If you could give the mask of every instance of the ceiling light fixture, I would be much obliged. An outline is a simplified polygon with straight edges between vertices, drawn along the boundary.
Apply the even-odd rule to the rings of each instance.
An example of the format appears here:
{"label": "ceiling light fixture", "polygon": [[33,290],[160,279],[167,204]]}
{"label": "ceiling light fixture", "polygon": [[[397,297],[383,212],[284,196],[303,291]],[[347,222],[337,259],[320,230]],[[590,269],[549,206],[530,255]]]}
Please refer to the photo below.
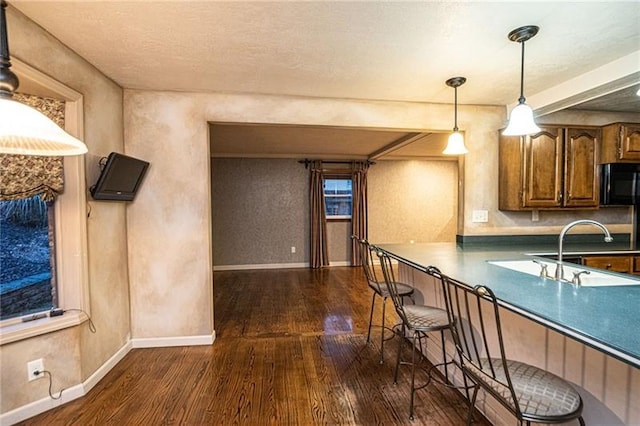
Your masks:
{"label": "ceiling light fixture", "polygon": [[458,131],[457,120],[457,88],[466,82],[466,77],[454,77],[446,80],[446,85],[454,88],[454,124],[453,133],[449,136],[447,145],[442,154],[451,155],[459,155],[466,154],[468,151],[464,144],[464,139],[462,134]]}
{"label": "ceiling light fixture", "polygon": [[520,95],[517,106],[511,112],[510,119],[507,128],[503,131],[503,135],[512,136],[526,135],[536,133],[541,130],[534,121],[532,109],[525,103],[524,90],[524,48],[525,42],[535,36],[539,32],[539,27],[531,25],[521,27],[513,30],[507,35],[510,41],[521,43],[522,47],[521,64]]}
{"label": "ceiling light fixture", "polygon": [[14,93],[19,85],[18,77],[10,69],[11,65],[9,51],[5,9],[7,5],[6,0],[0,0],[0,153],[29,155],[52,156],[60,156],[79,155],[88,152],[85,144],[67,133],[42,113],[26,105],[12,99]]}

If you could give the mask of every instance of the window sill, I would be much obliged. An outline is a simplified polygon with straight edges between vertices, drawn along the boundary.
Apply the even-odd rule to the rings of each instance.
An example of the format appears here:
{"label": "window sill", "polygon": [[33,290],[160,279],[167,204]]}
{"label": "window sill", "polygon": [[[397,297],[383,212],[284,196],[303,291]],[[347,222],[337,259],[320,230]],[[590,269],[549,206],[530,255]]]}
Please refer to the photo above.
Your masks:
{"label": "window sill", "polygon": [[23,322],[19,322],[12,324],[6,325],[0,328],[0,346],[30,338],[60,330],[82,324],[89,317],[83,312],[67,312],[60,316],[56,317],[47,317],[33,321]]}

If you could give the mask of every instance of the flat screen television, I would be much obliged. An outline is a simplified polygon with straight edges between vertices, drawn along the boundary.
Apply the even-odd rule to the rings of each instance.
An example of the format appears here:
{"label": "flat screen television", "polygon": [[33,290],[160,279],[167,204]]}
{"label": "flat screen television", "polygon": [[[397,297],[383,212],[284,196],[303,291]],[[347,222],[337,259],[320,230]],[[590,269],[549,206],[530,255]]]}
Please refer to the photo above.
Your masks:
{"label": "flat screen television", "polygon": [[95,185],[90,188],[91,196],[96,200],[132,201],[138,190],[149,166],[148,162],[121,154],[112,151],[106,159],[100,175]]}

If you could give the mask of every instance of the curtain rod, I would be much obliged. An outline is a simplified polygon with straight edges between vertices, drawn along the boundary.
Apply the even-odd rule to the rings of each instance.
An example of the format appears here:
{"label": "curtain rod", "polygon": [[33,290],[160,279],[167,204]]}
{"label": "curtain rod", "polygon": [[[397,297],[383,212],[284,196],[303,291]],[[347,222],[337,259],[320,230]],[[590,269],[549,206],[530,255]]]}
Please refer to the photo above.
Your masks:
{"label": "curtain rod", "polygon": [[351,164],[355,162],[365,162],[369,165],[372,165],[377,164],[373,161],[369,160],[328,160],[327,161],[321,160],[315,160],[306,159],[302,160],[299,160],[298,162],[305,165],[305,169],[307,169],[312,162],[315,161],[320,161],[325,164]]}

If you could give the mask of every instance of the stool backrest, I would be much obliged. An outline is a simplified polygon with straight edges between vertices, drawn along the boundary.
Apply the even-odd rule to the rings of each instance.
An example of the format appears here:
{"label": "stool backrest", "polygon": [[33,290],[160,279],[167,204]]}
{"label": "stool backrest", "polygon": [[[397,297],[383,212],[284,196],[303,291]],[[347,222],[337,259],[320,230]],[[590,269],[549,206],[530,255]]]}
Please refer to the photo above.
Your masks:
{"label": "stool backrest", "polygon": [[393,265],[392,259],[386,251],[381,250],[374,246],[370,246],[370,253],[375,253],[380,260],[381,269],[385,284],[391,297],[396,311],[402,322],[406,325],[410,324],[407,316],[404,310],[403,298],[399,293],[397,286],[398,281],[396,275],[395,269]]}
{"label": "stool backrest", "polygon": [[485,286],[480,285],[473,287],[442,274],[442,279],[445,284],[447,309],[453,338],[460,360],[462,368],[472,377],[474,381],[490,393],[504,405],[520,417],[520,410],[512,381],[508,370],[500,319],[498,302],[492,290]]}
{"label": "stool backrest", "polygon": [[374,286],[379,289],[379,278],[376,273],[374,266],[371,247],[366,239],[361,239],[354,235],[350,237],[358,242],[359,253],[363,270],[369,285]]}

